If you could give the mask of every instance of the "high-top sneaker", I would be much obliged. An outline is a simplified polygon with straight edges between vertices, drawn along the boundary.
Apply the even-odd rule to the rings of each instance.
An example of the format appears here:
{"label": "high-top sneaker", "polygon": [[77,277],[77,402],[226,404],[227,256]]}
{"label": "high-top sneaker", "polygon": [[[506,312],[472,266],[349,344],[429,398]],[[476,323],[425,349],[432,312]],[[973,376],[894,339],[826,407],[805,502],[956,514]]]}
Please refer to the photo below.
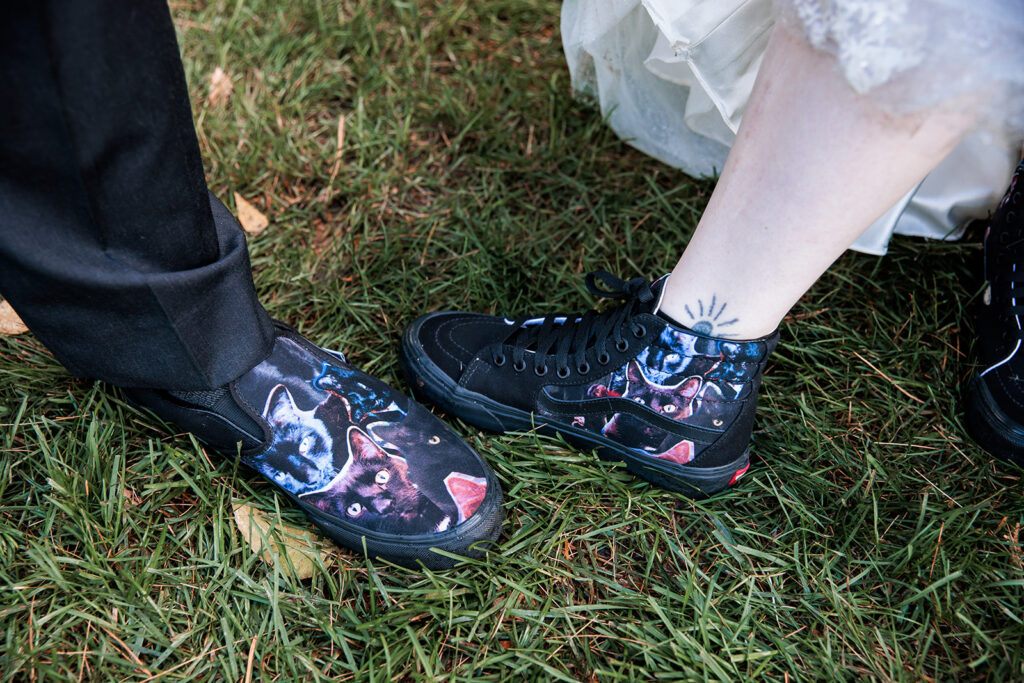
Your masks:
{"label": "high-top sneaker", "polygon": [[986,285],[976,317],[976,332],[975,354],[981,368],[969,384],[965,404],[967,430],[980,446],[993,456],[1024,465],[1024,348],[1024,215],[1024,202],[1021,198],[1024,167],[1023,161],[1017,168],[1010,186],[986,229],[984,240],[984,274]]}
{"label": "high-top sneaker", "polygon": [[[714,338],[674,324],[656,313],[665,277],[652,285],[641,277],[626,282],[602,271],[587,276],[587,288],[597,295],[624,300],[621,305],[599,313],[510,319],[463,312],[439,312],[416,319],[403,334],[400,361],[415,390],[447,411],[481,428],[499,432],[531,429],[560,434],[580,448],[595,449],[602,458],[624,461],[632,472],[662,486],[691,495],[708,495],[736,482],[749,467],[749,448],[760,380],[768,356],[778,342],[778,334],[746,342]],[[596,277],[612,290],[598,289]]]}

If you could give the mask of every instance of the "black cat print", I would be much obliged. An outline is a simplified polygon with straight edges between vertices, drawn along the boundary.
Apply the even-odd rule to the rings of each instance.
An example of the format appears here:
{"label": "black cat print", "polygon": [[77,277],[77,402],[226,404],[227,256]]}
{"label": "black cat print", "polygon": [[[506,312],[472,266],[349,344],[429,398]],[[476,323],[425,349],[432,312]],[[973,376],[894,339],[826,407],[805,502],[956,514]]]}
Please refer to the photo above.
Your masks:
{"label": "black cat print", "polygon": [[[691,462],[696,455],[695,444],[635,414],[596,407],[613,406],[618,401],[628,401],[644,406],[658,415],[676,422],[713,431],[723,431],[740,412],[744,400],[751,395],[750,381],[756,374],[764,349],[755,342],[733,342],[711,339],[666,327],[658,340],[626,364],[589,385],[546,387],[547,395],[559,403],[578,402],[581,414],[572,417],[572,426],[602,434],[622,445],[649,456],[678,464]],[[596,406],[590,413],[586,412],[589,405]]]}
{"label": "black cat print", "polygon": [[369,531],[398,534],[427,534],[448,531],[469,518],[483,502],[488,487],[483,464],[474,452],[426,409],[382,382],[354,369],[339,359],[329,362],[290,339],[279,337],[271,357],[237,383],[236,390],[269,424],[272,437],[267,449],[245,461],[282,488],[313,507]]}

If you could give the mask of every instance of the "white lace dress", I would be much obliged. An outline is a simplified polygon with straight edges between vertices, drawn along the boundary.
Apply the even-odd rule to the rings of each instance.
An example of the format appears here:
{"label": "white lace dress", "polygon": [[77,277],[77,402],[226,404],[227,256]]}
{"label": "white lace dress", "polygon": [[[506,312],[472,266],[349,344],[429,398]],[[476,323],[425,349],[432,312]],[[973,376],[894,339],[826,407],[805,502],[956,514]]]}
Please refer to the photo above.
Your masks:
{"label": "white lace dress", "polygon": [[772,6],[771,0],[565,0],[562,12],[562,37],[575,92],[597,101],[615,132],[637,148],[694,176],[709,176],[721,169],[744,112],[774,22],[784,20],[812,44],[835,55],[837,67],[856,91],[869,94],[892,111],[907,111],[940,104],[966,92],[989,102],[976,130],[965,138],[946,160],[858,239],[853,249],[883,255],[892,232],[937,238],[957,238],[966,219],[985,216],[1003,193],[1020,153],[1024,127],[1024,0],[791,0]]}

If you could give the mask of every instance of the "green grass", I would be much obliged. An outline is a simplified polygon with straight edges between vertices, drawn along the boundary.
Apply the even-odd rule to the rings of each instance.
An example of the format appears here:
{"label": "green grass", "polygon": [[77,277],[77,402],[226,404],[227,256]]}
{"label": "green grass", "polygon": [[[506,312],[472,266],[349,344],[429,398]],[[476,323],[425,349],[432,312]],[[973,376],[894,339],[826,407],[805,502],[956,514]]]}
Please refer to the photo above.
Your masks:
{"label": "green grass", "polygon": [[[505,488],[508,518],[498,551],[455,571],[432,573],[388,567],[336,549],[337,564],[301,582],[251,552],[233,525],[231,503],[245,501],[290,524],[306,523],[269,485],[121,403],[101,384],[73,379],[31,335],[0,339],[0,671],[3,680],[246,679],[322,679],[399,680],[928,679],[1007,680],[1024,676],[1024,557],[1018,537],[1024,511],[1019,470],[994,463],[966,439],[958,407],[960,387],[971,372],[964,309],[975,293],[976,243],[936,244],[897,238],[885,259],[848,253],[822,278],[787,318],[763,388],[752,471],[739,487],[699,503],[653,488],[616,466],[534,434],[497,437],[455,426],[493,465]],[[279,2],[174,3],[210,186],[227,202],[236,190],[267,212],[272,227],[249,242],[257,287],[269,311],[325,346],[343,348],[358,365],[402,387],[395,354],[402,327],[421,312],[452,308],[513,313],[587,308],[581,275],[595,268],[654,277],[668,270],[681,252],[712,188],[647,158],[613,137],[596,111],[572,100],[558,36],[558,3],[538,0]],[[226,104],[208,104],[208,78],[217,65],[234,77],[235,91]],[[344,150],[335,174],[336,130],[345,116]]]}

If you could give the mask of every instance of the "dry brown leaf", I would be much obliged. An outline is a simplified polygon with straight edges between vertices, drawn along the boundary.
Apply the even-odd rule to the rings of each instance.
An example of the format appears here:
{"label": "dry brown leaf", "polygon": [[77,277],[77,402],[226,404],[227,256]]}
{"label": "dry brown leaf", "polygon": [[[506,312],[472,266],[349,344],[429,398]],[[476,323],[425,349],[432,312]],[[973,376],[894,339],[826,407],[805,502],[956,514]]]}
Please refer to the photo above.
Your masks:
{"label": "dry brown leaf", "polygon": [[218,65],[210,76],[210,85],[208,99],[211,106],[216,106],[228,99],[233,91],[234,85],[230,76]]}
{"label": "dry brown leaf", "polygon": [[243,198],[239,193],[235,192],[234,196],[236,207],[237,216],[239,221],[246,233],[250,235],[257,235],[267,228],[269,224],[269,219],[251,203]]}
{"label": "dry brown leaf", "polygon": [[[233,509],[234,519],[243,537],[255,553],[260,553],[264,561],[271,565],[280,564],[283,571],[288,572],[294,569],[293,576],[298,579],[306,579],[312,577],[318,554],[324,566],[331,566],[335,559],[329,552],[328,546],[311,531],[282,524],[274,524],[272,529],[271,519],[258,509],[246,504],[234,504]],[[280,550],[283,546],[289,562],[281,562]]]}
{"label": "dry brown leaf", "polygon": [[28,331],[28,327],[24,324],[11,305],[6,300],[0,300],[0,335],[10,336],[20,334]]}

